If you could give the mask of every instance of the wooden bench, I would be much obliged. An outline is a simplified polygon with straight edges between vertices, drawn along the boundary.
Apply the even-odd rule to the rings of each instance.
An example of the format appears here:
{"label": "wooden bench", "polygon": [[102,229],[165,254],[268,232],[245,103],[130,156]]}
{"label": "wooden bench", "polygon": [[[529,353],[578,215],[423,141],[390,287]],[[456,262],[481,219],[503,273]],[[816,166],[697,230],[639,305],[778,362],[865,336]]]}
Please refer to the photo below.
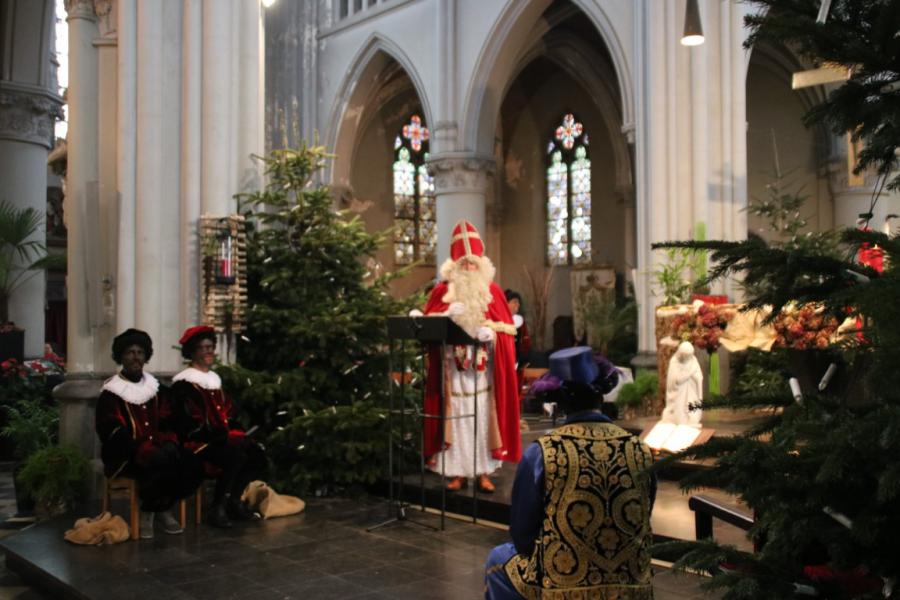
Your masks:
{"label": "wooden bench", "polygon": [[713,518],[717,519],[746,531],[754,525],[754,519],[705,495],[690,496],[689,507],[695,514],[695,536],[697,540],[713,538]]}

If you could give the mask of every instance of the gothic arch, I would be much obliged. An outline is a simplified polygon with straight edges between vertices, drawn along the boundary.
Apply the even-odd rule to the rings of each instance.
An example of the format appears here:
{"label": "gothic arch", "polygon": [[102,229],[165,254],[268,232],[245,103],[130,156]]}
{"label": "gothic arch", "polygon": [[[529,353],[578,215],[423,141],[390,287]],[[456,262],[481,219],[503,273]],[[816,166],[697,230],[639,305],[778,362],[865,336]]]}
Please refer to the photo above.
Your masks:
{"label": "gothic arch", "polygon": [[604,125],[610,133],[610,141],[615,161],[616,183],[617,192],[625,194],[633,188],[633,173],[631,156],[626,137],[621,131],[624,122],[619,91],[594,67],[604,61],[596,51],[581,40],[552,33],[543,36],[543,43],[535,45],[522,58],[512,74],[507,88],[532,61],[539,57],[545,57],[567,72],[575,79],[583,79],[586,86],[591,92],[603,116]]}
{"label": "gothic arch", "polygon": [[421,103],[426,123],[432,123],[432,111],[421,79],[413,63],[396,43],[378,33],[373,33],[351,61],[351,66],[341,84],[328,120],[324,144],[337,155],[332,167],[329,179],[334,184],[345,185],[349,182],[350,166],[358,133],[367,117],[366,102],[385,82],[385,73],[391,71],[394,64],[399,65],[409,78]]}
{"label": "gothic arch", "polygon": [[[553,0],[511,0],[498,17],[478,58],[465,95],[463,112],[461,116],[462,147],[481,155],[491,155],[496,122],[504,96],[524,53],[528,52],[529,42],[535,39],[534,32],[535,27],[540,28],[540,18]],[[604,41],[613,63],[621,98],[620,102],[624,126],[633,123],[633,85],[625,50],[609,16],[598,4],[590,0],[572,0],[573,4],[588,17]]]}

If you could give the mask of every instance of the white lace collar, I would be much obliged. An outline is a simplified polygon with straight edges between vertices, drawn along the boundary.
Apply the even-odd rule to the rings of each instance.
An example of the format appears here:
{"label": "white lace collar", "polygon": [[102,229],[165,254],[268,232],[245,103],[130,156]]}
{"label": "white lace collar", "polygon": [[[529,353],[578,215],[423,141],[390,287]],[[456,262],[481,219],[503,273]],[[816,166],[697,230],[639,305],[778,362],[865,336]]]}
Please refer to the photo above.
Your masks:
{"label": "white lace collar", "polygon": [[128,403],[141,406],[156,396],[159,388],[159,383],[157,379],[149,373],[144,372],[141,381],[136,383],[128,380],[118,374],[110,378],[104,382],[103,389],[112,393],[118,396]]}
{"label": "white lace collar", "polygon": [[195,384],[207,390],[217,390],[222,388],[221,379],[214,371],[203,372],[193,367],[188,367],[173,377],[173,382],[182,381],[186,381],[190,383]]}

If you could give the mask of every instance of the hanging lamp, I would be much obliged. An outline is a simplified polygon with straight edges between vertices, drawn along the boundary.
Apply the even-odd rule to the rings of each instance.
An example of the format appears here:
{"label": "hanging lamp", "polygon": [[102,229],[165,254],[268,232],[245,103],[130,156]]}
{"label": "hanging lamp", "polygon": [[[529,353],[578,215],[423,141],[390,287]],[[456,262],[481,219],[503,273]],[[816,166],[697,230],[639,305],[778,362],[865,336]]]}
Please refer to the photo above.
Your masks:
{"label": "hanging lamp", "polygon": [[698,0],[687,0],[684,25],[683,35],[681,39],[681,44],[687,46],[695,46],[703,44],[705,40],[703,33],[698,3]]}

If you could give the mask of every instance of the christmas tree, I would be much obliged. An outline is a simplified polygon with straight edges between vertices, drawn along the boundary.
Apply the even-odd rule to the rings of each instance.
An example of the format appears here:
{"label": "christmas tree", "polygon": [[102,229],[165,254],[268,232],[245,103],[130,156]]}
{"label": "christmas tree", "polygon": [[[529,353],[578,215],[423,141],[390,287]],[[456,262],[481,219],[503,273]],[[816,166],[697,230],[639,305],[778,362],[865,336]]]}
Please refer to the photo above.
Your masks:
{"label": "christmas tree", "polygon": [[[788,599],[807,592],[828,599],[899,597],[900,579],[900,338],[900,237],[851,229],[837,233],[838,244],[796,243],[790,239],[769,244],[762,240],[665,243],[658,247],[704,249],[711,251],[711,279],[738,275],[746,284],[749,307],[771,307],[773,318],[789,303],[814,304],[824,317],[857,325],[827,350],[752,354],[741,380],[728,397],[704,403],[704,407],[749,407],[769,410],[767,419],[754,429],[734,438],[716,438],[677,457],[714,459],[714,466],[681,481],[686,490],[709,485],[737,494],[754,512],[755,524],[750,533],[758,548],[751,554],[708,541],[676,543],[669,549],[684,552],[678,564],[713,571],[712,586],[725,589],[725,599]],[[809,113],[808,122],[825,122],[838,134],[850,131],[866,145],[855,168],[879,172],[882,186],[899,187],[897,149],[900,144],[900,94],[895,87],[900,76],[900,0],[832,0],[829,7],[817,0],[754,0],[764,10],[746,20],[752,32],[749,45],[766,38],[790,45],[817,63],[832,62],[852,68],[852,76]],[[881,272],[856,260],[861,249],[871,251],[878,246],[887,267]],[[790,377],[815,383],[802,385],[799,394],[787,384]]]}
{"label": "christmas tree", "polygon": [[335,209],[329,187],[314,184],[314,179],[330,157],[321,146],[274,151],[264,162],[268,183],[263,191],[241,197],[241,205],[248,223],[248,309],[246,330],[237,347],[237,364],[222,371],[226,386],[234,392],[250,423],[258,424],[274,468],[274,485],[293,493],[327,492],[373,482],[383,474],[387,439],[384,409],[388,366],[385,316],[407,312],[409,304],[391,298],[387,284],[404,272],[376,276],[374,254],[391,232],[368,233],[360,218]]}

